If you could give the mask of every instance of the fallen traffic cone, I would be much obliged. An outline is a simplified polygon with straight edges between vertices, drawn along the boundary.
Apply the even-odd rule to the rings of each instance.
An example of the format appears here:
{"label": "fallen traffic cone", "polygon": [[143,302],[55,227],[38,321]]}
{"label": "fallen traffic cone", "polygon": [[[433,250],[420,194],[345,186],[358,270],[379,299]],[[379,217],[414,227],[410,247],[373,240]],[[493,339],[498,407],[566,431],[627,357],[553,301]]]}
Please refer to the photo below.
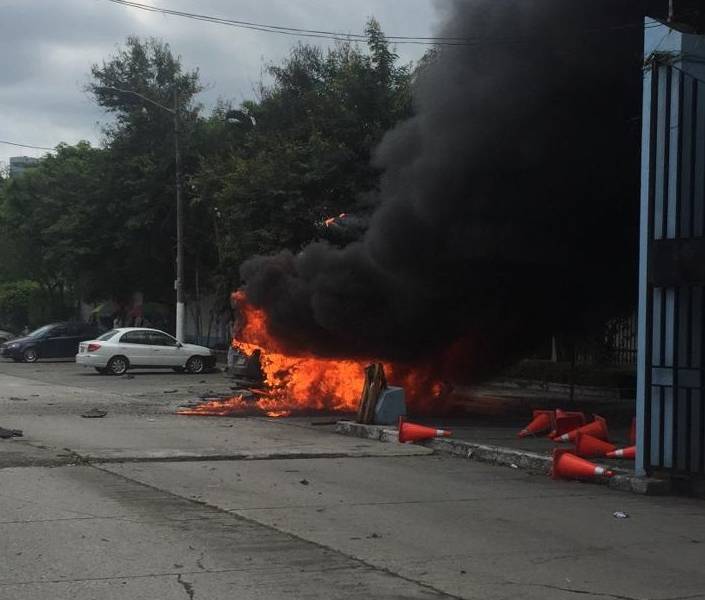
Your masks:
{"label": "fallen traffic cone", "polygon": [[573,411],[565,411],[558,409],[556,410],[555,427],[550,437],[555,438],[585,425],[586,421],[585,415],[581,412]]}
{"label": "fallen traffic cone", "polygon": [[577,456],[565,449],[554,449],[553,456],[553,465],[550,476],[554,479],[589,479],[600,476],[608,478],[614,476],[613,472],[606,468],[595,464]]}
{"label": "fallen traffic cone", "polygon": [[520,439],[531,435],[538,435],[550,431],[554,426],[554,415],[553,411],[547,410],[533,410],[533,419],[528,425],[517,434]]}
{"label": "fallen traffic cone", "polygon": [[635,445],[636,443],[636,418],[635,416],[632,420],[630,431],[629,442],[630,440],[630,445]]}
{"label": "fallen traffic cone", "polygon": [[403,416],[399,418],[399,442],[403,443],[420,441],[428,439],[432,439],[438,437],[447,437],[453,435],[450,431],[428,427],[416,424],[406,422]]}
{"label": "fallen traffic cone", "polygon": [[578,431],[585,433],[606,441],[608,440],[608,433],[606,420],[598,415],[594,415],[595,419],[593,422],[553,438],[554,441],[559,442],[565,442],[574,441]]}
{"label": "fallen traffic cone", "polygon": [[615,450],[616,446],[612,444],[585,433],[578,431],[575,439],[576,445],[575,450],[575,454],[581,457],[603,457],[608,455],[608,453]]}
{"label": "fallen traffic cone", "polygon": [[636,446],[631,446],[621,449],[617,449],[606,454],[607,457],[612,458],[635,459]]}

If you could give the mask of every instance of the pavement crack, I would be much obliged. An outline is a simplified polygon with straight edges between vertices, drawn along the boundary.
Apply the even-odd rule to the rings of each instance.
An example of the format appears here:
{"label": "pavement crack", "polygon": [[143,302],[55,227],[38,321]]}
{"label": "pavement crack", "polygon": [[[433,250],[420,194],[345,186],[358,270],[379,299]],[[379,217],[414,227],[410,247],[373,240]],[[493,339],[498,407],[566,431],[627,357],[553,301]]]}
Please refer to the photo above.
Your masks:
{"label": "pavement crack", "polygon": [[58,518],[38,519],[16,520],[0,521],[0,526],[4,525],[27,524],[60,522],[67,521],[73,521],[92,520],[96,517],[86,516],[84,517],[68,517]]}
{"label": "pavement crack", "polygon": [[195,596],[195,592],[194,588],[193,583],[185,581],[182,577],[181,572],[177,576],[177,581],[184,589],[188,596],[189,600],[194,600]]}
{"label": "pavement crack", "polygon": [[[643,600],[636,597],[623,595],[592,591],[546,584],[510,581],[505,581],[504,584],[511,585],[542,588],[581,595],[586,595],[617,600]],[[699,596],[687,596],[685,597],[661,599],[664,600],[686,600],[696,598]]]}

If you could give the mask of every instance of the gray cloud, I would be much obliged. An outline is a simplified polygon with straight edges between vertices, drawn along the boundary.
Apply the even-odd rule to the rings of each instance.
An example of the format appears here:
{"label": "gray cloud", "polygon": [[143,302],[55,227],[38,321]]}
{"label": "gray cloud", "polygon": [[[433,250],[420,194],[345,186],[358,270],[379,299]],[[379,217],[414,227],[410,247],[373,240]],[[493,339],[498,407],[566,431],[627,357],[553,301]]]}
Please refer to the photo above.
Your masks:
{"label": "gray cloud", "polygon": [[[251,97],[266,63],[279,61],[298,40],[297,38],[210,24],[136,10],[97,0],[5,0],[0,7],[0,138],[40,146],[53,146],[60,142],[74,143],[83,138],[97,144],[100,139],[100,124],[108,118],[83,91],[92,64],[108,58],[129,35],[155,36],[169,43],[187,68],[200,68],[202,81],[209,86],[200,99],[208,108],[220,97],[238,101]],[[352,2],[344,0],[250,0],[234,3],[229,0],[140,0],[156,6],[231,18],[298,27],[358,33],[371,15],[378,19],[387,33],[394,35],[431,35],[437,19],[432,0],[359,0]],[[15,155],[41,156],[42,151],[16,148],[0,144],[0,163]],[[418,58],[424,52],[424,47],[401,45],[397,49],[404,61]],[[326,40],[310,40],[315,43],[326,44]]]}

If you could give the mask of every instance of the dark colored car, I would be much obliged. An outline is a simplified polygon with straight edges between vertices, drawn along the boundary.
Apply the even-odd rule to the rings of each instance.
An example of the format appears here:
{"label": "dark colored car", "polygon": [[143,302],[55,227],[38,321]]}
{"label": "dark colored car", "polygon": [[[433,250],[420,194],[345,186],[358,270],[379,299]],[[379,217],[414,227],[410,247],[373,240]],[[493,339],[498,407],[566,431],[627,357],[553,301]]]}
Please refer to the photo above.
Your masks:
{"label": "dark colored car", "polygon": [[0,344],[4,343],[16,338],[16,336],[11,332],[4,330],[0,330]]}
{"label": "dark colored car", "polygon": [[80,342],[93,339],[99,334],[98,328],[89,324],[74,322],[60,322],[43,326],[24,337],[17,338],[0,345],[0,356],[30,363],[35,362],[41,358],[65,358],[74,357],[78,350]]}

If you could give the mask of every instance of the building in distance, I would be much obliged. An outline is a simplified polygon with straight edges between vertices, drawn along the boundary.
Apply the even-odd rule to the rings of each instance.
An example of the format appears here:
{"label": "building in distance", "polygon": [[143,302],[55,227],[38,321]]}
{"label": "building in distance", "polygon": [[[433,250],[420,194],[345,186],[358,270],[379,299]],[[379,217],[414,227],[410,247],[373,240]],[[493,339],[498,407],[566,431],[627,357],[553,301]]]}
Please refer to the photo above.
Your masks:
{"label": "building in distance", "polygon": [[9,173],[10,177],[15,177],[23,173],[27,169],[38,165],[41,159],[33,157],[23,156],[16,157],[10,157],[9,162]]}

